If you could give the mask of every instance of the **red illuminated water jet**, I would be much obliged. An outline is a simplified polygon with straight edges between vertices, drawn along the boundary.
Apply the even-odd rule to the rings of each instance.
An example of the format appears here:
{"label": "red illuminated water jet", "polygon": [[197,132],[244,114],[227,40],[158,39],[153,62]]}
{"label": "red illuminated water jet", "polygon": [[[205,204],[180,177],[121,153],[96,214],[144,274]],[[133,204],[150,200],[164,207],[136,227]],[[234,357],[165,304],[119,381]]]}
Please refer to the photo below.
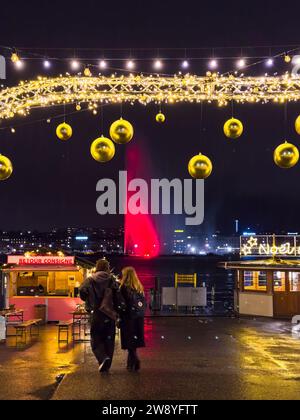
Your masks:
{"label": "red illuminated water jet", "polygon": [[[149,258],[153,258],[159,255],[160,251],[160,244],[157,232],[151,215],[147,214],[143,214],[133,215],[128,213],[125,217],[125,230],[124,237],[125,253],[134,256]],[[138,145],[135,144],[127,150],[126,159],[126,168],[128,176],[127,183],[128,183],[135,178],[147,178],[145,171],[145,157]],[[128,193],[127,204],[129,200],[132,193]]]}

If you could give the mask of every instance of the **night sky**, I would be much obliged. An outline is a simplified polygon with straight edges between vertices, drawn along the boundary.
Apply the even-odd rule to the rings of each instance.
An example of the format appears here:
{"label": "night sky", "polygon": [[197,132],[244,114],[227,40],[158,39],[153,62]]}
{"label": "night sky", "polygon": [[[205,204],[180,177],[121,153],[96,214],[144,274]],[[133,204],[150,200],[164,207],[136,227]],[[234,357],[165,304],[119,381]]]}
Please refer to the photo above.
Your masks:
{"label": "night sky", "polygon": [[[139,142],[148,174],[154,177],[187,178],[187,163],[191,157],[201,151],[212,159],[215,171],[205,184],[206,200],[205,232],[212,232],[215,228],[231,234],[234,219],[239,218],[243,228],[250,226],[254,229],[276,231],[285,230],[300,231],[300,203],[299,196],[300,166],[288,171],[277,168],[273,162],[273,149],[287,137],[295,144],[300,145],[300,137],[294,132],[294,121],[300,112],[300,104],[288,105],[288,123],[285,129],[283,105],[235,105],[235,115],[244,122],[245,133],[239,141],[230,141],[224,138],[222,126],[231,115],[230,107],[220,109],[214,104],[203,106],[203,125],[201,130],[200,105],[179,105],[165,106],[163,110],[167,117],[167,123],[161,127],[155,123],[156,106],[123,106],[123,116],[132,122],[136,130],[134,142]],[[1,8],[0,21],[0,45],[44,49],[66,47],[75,49],[63,54],[72,57],[77,48],[129,48],[127,52],[118,52],[120,56],[136,48],[153,48],[152,54],[154,58],[158,48],[237,47],[234,55],[240,55],[240,46],[300,44],[299,19],[299,1],[284,2],[281,7],[275,7],[275,1],[266,1],[212,2],[113,2],[91,1],[77,2],[55,1],[6,2]],[[101,165],[92,160],[89,153],[90,142],[100,135],[100,118],[84,112],[67,118],[74,130],[74,137],[64,144],[56,139],[55,130],[58,120],[50,124],[40,123],[21,127],[14,136],[7,130],[0,131],[0,153],[10,157],[14,165],[14,173],[10,180],[0,183],[0,229],[49,229],[55,226],[119,226],[123,220],[118,217],[100,217],[95,210],[97,181],[104,177],[116,177],[119,170],[124,169],[124,148],[118,146],[116,158],[108,164]],[[108,106],[104,111],[104,125],[106,134],[111,123],[120,116],[120,107]],[[33,112],[26,122],[60,114],[59,108]],[[33,78],[40,73],[46,74],[39,62],[26,64],[28,71],[24,72],[27,78]],[[201,75],[206,72],[205,61],[192,64],[191,71]],[[263,74],[266,70],[262,65],[253,70],[249,69],[246,74]],[[7,83],[13,84],[16,71],[10,67]],[[169,224],[174,226],[183,222],[174,218]],[[53,68],[50,75],[57,75],[62,69]],[[231,70],[228,62],[221,71]],[[170,67],[163,70],[168,73],[174,70]],[[218,49],[217,54],[222,55],[222,50]],[[66,63],[62,68],[68,70]],[[282,70],[282,63],[277,66]]]}

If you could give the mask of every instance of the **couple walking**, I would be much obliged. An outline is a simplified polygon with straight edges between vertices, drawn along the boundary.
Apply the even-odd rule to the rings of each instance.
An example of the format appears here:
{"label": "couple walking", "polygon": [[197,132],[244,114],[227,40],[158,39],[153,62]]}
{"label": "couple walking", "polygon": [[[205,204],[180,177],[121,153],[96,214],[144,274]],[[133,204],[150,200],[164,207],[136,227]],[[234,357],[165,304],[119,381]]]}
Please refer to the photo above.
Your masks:
{"label": "couple walking", "polygon": [[109,262],[105,259],[97,261],[96,267],[96,271],[91,277],[87,278],[80,288],[80,297],[85,302],[87,311],[91,313],[91,346],[94,354],[99,364],[99,372],[103,373],[108,372],[112,364],[113,357],[115,346],[115,338],[116,326],[120,327],[121,335],[121,348],[128,351],[127,369],[131,371],[136,371],[140,370],[140,361],[137,354],[137,349],[141,347],[145,347],[144,334],[144,317],[146,305],[143,286],[139,280],[134,268],[130,267],[124,268],[122,272],[122,277],[120,281],[111,273]]}

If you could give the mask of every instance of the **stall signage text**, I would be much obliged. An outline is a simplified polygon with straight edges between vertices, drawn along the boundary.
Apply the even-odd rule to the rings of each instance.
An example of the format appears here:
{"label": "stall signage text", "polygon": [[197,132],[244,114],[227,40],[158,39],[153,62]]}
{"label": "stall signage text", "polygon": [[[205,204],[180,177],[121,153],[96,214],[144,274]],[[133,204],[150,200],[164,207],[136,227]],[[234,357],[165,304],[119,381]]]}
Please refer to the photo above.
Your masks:
{"label": "stall signage text", "polygon": [[7,262],[8,264],[23,265],[56,265],[65,266],[74,265],[75,263],[75,257],[67,257],[45,256],[36,256],[32,257],[18,256],[8,256]]}
{"label": "stall signage text", "polygon": [[264,236],[254,236],[248,237],[242,236],[240,239],[240,253],[242,257],[260,256],[275,257],[273,256],[282,257],[292,257],[290,256],[299,257],[300,255],[300,236],[276,236],[266,235]]}

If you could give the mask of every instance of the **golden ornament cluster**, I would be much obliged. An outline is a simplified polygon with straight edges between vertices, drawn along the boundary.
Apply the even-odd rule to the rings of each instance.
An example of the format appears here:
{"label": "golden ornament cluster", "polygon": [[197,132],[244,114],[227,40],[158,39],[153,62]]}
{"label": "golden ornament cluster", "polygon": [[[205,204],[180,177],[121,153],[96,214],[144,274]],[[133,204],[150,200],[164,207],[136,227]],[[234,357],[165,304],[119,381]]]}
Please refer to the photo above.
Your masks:
{"label": "golden ornament cluster", "polygon": [[132,124],[128,121],[121,118],[111,125],[110,130],[110,135],[111,139],[107,138],[102,135],[101,137],[94,140],[91,146],[90,151],[93,158],[98,162],[103,163],[111,161],[115,155],[115,147],[114,143],[123,145],[129,143],[132,139],[134,135],[134,130]]}
{"label": "golden ornament cluster", "polygon": [[[177,75],[173,77],[132,75],[126,76],[106,76],[93,77],[90,71],[87,67],[83,76],[61,76],[57,78],[49,78],[41,77],[36,80],[21,83],[17,86],[0,90],[0,119],[10,119],[16,116],[27,116],[32,109],[62,105],[75,104],[77,112],[82,109],[82,104],[86,104],[96,115],[98,104],[139,103],[146,105],[152,103],[160,104],[165,103],[192,103],[215,102],[221,107],[233,101],[240,103],[263,103],[272,102],[283,103],[300,100],[300,78],[289,74],[276,77],[245,77],[225,76],[209,73],[204,77],[189,75]],[[90,150],[92,157],[99,162],[109,162],[115,155],[115,144],[128,144],[134,136],[134,128],[130,122],[121,118],[110,125],[110,139],[103,136],[93,141]],[[281,168],[291,168],[299,162],[299,151],[293,144],[286,142],[276,148],[274,152],[274,162]],[[200,154],[192,158],[188,165],[188,171],[193,178],[200,179],[206,179],[211,175],[213,168],[211,160],[207,156]],[[223,129],[226,138],[237,139],[242,136],[244,130],[243,123],[234,117],[225,122]],[[0,155],[0,181],[8,179],[12,173],[13,169],[10,159]],[[71,138],[73,133],[72,127],[64,122],[57,127],[56,134],[59,139],[65,141]],[[158,123],[164,123],[166,119],[165,115],[160,111],[155,118]],[[295,130],[300,136],[300,115],[295,122]]]}

